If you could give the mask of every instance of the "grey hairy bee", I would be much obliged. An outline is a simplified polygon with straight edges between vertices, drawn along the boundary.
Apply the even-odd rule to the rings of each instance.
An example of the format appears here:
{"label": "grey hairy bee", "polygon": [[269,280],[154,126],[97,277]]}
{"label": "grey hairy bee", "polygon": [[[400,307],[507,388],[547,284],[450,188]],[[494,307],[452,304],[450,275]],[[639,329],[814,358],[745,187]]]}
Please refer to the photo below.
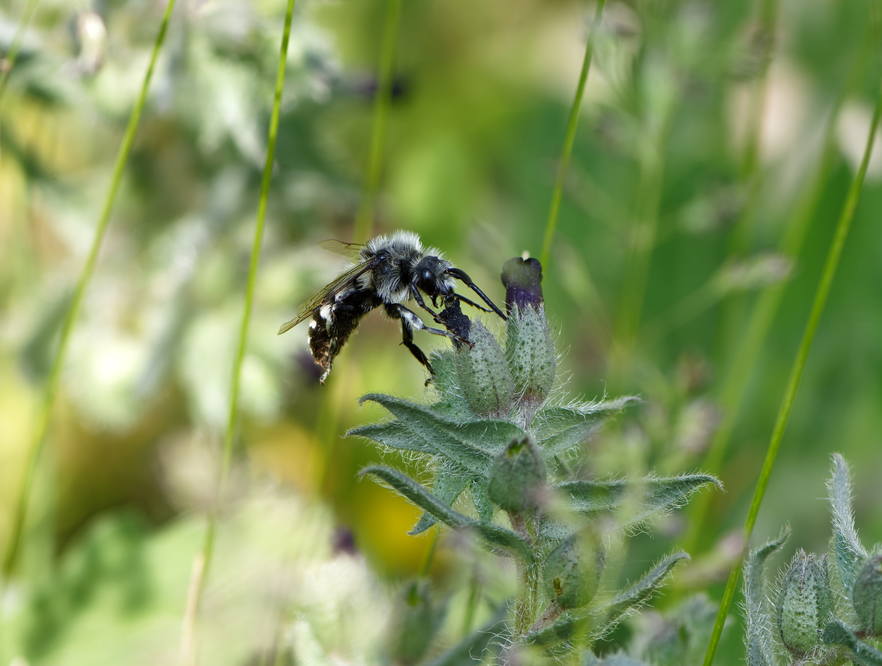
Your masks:
{"label": "grey hairy bee", "polygon": [[[343,244],[358,249],[358,261],[319,291],[302,306],[297,315],[282,325],[279,330],[280,335],[310,318],[308,338],[310,350],[315,361],[322,369],[321,382],[328,377],[334,360],[364,315],[381,305],[388,316],[401,322],[402,342],[416,359],[432,373],[432,367],[426,355],[414,342],[413,330],[421,330],[450,338],[459,343],[469,344],[456,332],[452,332],[438,313],[427,305],[424,295],[437,307],[439,299],[445,304],[462,302],[487,312],[492,312],[505,319],[505,315],[473,281],[466,273],[441,257],[435,248],[424,248],[417,234],[405,231],[399,231],[387,236],[377,236],[364,245]],[[453,291],[457,279],[473,290],[488,307],[481,305]],[[445,328],[428,327],[416,313],[405,305],[411,300]]]}

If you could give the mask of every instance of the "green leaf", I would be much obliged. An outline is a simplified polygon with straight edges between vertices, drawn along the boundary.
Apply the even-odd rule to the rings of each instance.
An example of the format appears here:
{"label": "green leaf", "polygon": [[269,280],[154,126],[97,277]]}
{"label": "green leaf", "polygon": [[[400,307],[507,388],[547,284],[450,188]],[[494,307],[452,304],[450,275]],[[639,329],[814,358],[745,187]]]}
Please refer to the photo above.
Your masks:
{"label": "green leaf", "polygon": [[666,577],[678,562],[691,559],[685,552],[676,552],[664,558],[637,581],[614,598],[605,608],[606,620],[600,635],[605,634],[622,620],[627,613],[638,608],[649,600],[662,586]]}
{"label": "green leaf", "polygon": [[477,663],[477,659],[485,660],[499,649],[504,643],[508,641],[506,620],[508,609],[504,604],[497,611],[491,620],[468,636],[459,643],[427,664],[426,666],[457,666],[468,663]]}
{"label": "green leaf", "polygon": [[551,407],[540,410],[535,417],[534,424],[538,445],[548,457],[562,454],[586,441],[608,416],[619,412],[626,406],[638,399],[628,396],[612,400],[589,403],[570,407]]}
{"label": "green leaf", "polygon": [[488,483],[486,479],[473,479],[470,486],[470,494],[476,511],[480,520],[484,522],[488,522],[492,521],[495,506],[488,497]]}
{"label": "green leaf", "polygon": [[361,402],[368,400],[381,404],[399,419],[398,423],[411,434],[421,448],[443,457],[476,476],[485,477],[489,472],[491,457],[501,451],[514,437],[524,437],[525,433],[515,425],[504,421],[484,420],[465,423],[457,423],[435,412],[429,407],[381,394],[369,394],[362,397]]}
{"label": "green leaf", "polygon": [[516,533],[493,524],[476,521],[452,509],[421,485],[397,470],[385,466],[375,465],[364,468],[361,475],[370,474],[386,482],[401,495],[448,526],[459,529],[466,528],[475,531],[491,549],[517,555],[526,560],[533,559],[530,545]]}
{"label": "green leaf", "polygon": [[389,422],[365,425],[350,429],[345,436],[357,436],[372,440],[380,444],[393,449],[417,451],[430,453],[434,452],[420,439],[415,436],[398,420]]}
{"label": "green leaf", "polygon": [[585,480],[564,482],[556,486],[569,500],[573,509],[585,513],[609,512],[620,508],[628,499],[631,492],[635,492],[642,496],[639,509],[636,516],[628,518],[628,524],[640,523],[656,512],[673,510],[684,505],[692,494],[705,485],[712,484],[722,489],[722,483],[713,476],[704,474],[692,474],[665,478],[646,478],[635,481],[625,480],[591,481]]}
{"label": "green leaf", "polygon": [[[434,495],[446,505],[451,506],[469,483],[469,477],[453,465],[444,463],[439,469],[434,480],[432,490]],[[425,512],[408,534],[415,536],[425,531],[435,524],[436,520],[431,513]]]}
{"label": "green leaf", "polygon": [[835,618],[825,627],[822,637],[823,642],[829,645],[838,645],[846,647],[851,651],[851,660],[859,666],[882,666],[882,652],[862,641],[840,620]]}
{"label": "green leaf", "polygon": [[852,589],[858,569],[868,554],[861,543],[854,524],[852,504],[852,492],[850,475],[847,463],[840,454],[833,454],[831,476],[827,483],[828,496],[831,507],[833,540],[832,554],[844,589],[848,591]]}
{"label": "green leaf", "polygon": [[744,590],[746,617],[745,637],[747,650],[747,666],[770,666],[775,663],[771,649],[775,642],[765,589],[763,570],[765,560],[782,546],[790,535],[789,529],[785,528],[777,538],[750,552],[744,564]]}

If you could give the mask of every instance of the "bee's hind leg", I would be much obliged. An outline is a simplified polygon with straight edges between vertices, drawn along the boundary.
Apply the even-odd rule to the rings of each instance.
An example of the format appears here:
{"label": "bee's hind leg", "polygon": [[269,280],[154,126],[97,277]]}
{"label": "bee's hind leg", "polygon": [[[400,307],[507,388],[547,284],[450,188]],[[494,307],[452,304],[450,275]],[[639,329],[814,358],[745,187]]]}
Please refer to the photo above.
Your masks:
{"label": "bee's hind leg", "polygon": [[420,363],[426,367],[431,375],[434,375],[434,371],[426,355],[413,341],[413,328],[406,317],[401,316],[402,339],[402,343]]}

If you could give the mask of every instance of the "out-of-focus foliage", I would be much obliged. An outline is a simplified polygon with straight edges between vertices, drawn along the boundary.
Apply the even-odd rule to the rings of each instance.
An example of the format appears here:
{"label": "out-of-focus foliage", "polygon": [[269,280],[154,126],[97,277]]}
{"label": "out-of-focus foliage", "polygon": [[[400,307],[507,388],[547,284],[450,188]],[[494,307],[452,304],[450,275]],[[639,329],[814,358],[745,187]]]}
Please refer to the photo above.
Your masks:
{"label": "out-of-focus foliage", "polygon": [[[694,557],[673,580],[670,604],[700,588],[712,598],[741,545],[729,530],[740,524],[835,221],[869,125],[869,105],[880,85],[878,51],[870,33],[873,1],[608,2],[601,23],[544,291],[562,354],[557,371],[579,395],[640,394],[644,405],[628,424],[601,433],[588,470],[597,478],[673,474],[698,467],[726,406],[719,391],[758,291],[783,283],[786,295],[761,348],[720,475],[728,493],[716,493]],[[95,275],[78,321],[38,480],[21,575],[0,599],[0,661],[20,656],[30,663],[133,663],[126,644],[181,654],[188,584],[213,490],[262,162],[284,3],[179,0]],[[319,664],[328,654],[382,659],[408,607],[432,616],[451,651],[467,627],[497,627],[495,609],[484,603],[468,618],[469,596],[505,598],[515,572],[493,566],[458,537],[438,541],[428,596],[396,589],[419,572],[433,537],[406,537],[420,512],[355,476],[378,456],[368,445],[339,436],[382,415],[377,405],[354,406],[368,392],[420,396],[425,376],[397,343],[397,326],[375,313],[365,319],[324,387],[316,385],[301,328],[281,339],[274,334],[302,300],[341,270],[346,260],[319,247],[325,238],[351,240],[367,159],[385,2],[298,0],[250,341],[243,372],[241,444],[196,641],[205,663],[257,663],[276,646],[302,651],[279,658]],[[498,269],[509,256],[539,251],[550,191],[593,4],[562,0],[495,0],[467,5],[421,0],[403,3],[376,229],[413,228],[499,298]],[[0,101],[0,544],[7,540],[37,402],[61,320],[97,220],[120,139],[144,70],[164,2],[39,0]],[[877,150],[758,525],[758,543],[789,521],[806,550],[821,550],[828,534],[823,509],[803,491],[820,485],[831,449],[843,451],[856,470],[855,509],[868,542],[880,542],[879,435],[882,429],[882,245],[879,240],[882,165]],[[351,567],[353,605],[297,614],[299,581],[313,564],[289,554],[312,520],[324,526],[307,542],[315,567]],[[825,125],[840,96],[845,101],[833,122],[833,148],[799,257],[783,257],[778,242],[805,200],[820,162]],[[683,516],[653,518],[653,530],[672,539],[632,539],[618,579],[634,581],[684,533]],[[760,113],[757,175],[747,178],[745,153],[756,90],[767,62],[769,79]],[[8,0],[0,6],[0,67],[4,59],[29,0]],[[348,526],[360,555],[355,561],[329,555],[332,525]],[[740,631],[731,631],[717,663],[741,663]],[[758,30],[758,10],[777,5],[774,38]],[[626,623],[606,640],[613,655],[638,628]],[[382,461],[424,475],[417,463],[390,452]],[[687,613],[665,609],[665,629]],[[673,649],[692,655],[688,637]],[[389,615],[391,629],[370,622]],[[333,646],[328,630],[348,638]]]}

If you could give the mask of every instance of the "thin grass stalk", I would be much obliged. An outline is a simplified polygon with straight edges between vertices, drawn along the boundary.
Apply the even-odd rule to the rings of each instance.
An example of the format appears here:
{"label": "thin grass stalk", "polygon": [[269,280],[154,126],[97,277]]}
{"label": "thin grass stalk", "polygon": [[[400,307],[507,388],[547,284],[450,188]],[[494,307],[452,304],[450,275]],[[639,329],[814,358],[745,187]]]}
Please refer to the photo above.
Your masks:
{"label": "thin grass stalk", "polygon": [[[811,310],[798,351],[791,370],[787,385],[744,525],[744,544],[748,544],[755,524],[776,459],[810,349],[833,282],[854,215],[873,148],[876,133],[882,113],[882,90],[877,98],[860,166],[850,186],[844,206],[836,226],[835,234],[829,249],[820,281],[816,290]],[[712,664],[725,621],[737,587],[741,568],[742,554],[733,566],[728,579],[704,662],[705,666]]]}
{"label": "thin grass stalk", "polygon": [[565,137],[558,163],[556,176],[546,223],[540,262],[548,269],[551,247],[556,230],[565,179],[575,139],[581,107],[592,59],[594,47],[594,41],[606,0],[598,0],[587,40],[577,86],[569,114]]}
{"label": "thin grass stalk", "polygon": [[27,519],[30,499],[38,465],[47,437],[54,405],[70,341],[87,288],[91,280],[109,223],[112,210],[122,179],[122,175],[133,144],[159,53],[164,42],[176,0],[169,0],[164,11],[137,99],[130,115],[116,159],[109,187],[86,260],[77,281],[70,304],[63,321],[58,344],[44,389],[37,417],[34,434],[28,445],[23,480],[17,496],[13,517],[12,528],[3,559],[3,577],[9,577],[14,573],[22,545],[23,535]]}
{"label": "thin grass stalk", "polygon": [[21,42],[26,28],[35,14],[40,0],[28,0],[23,13],[22,18],[17,27],[10,44],[10,47],[2,61],[3,65],[2,72],[0,72],[0,109],[2,109],[4,95],[6,90],[9,78],[17,60],[21,47]]}
{"label": "thin grass stalk", "polygon": [[[728,257],[737,259],[746,251],[757,215],[761,188],[763,180],[760,168],[760,144],[764,113],[766,108],[769,89],[769,71],[775,46],[778,0],[759,0],[759,6],[757,24],[761,40],[768,40],[760,46],[764,49],[762,67],[755,85],[748,110],[744,151],[741,164],[741,181],[746,183],[747,199],[744,210],[735,224],[730,239]],[[721,317],[723,324],[720,329],[719,345],[721,350],[727,350],[737,338],[737,328],[742,319],[745,297],[737,294],[728,298]]]}
{"label": "thin grass stalk", "polygon": [[364,183],[362,197],[356,219],[354,237],[355,242],[364,242],[372,235],[373,231],[377,196],[382,168],[388,114],[390,105],[395,57],[399,31],[402,0],[387,0],[385,21],[381,49],[378,87],[374,102],[369,158]]}
{"label": "thin grass stalk", "polygon": [[[760,296],[751,313],[744,335],[740,338],[724,379],[720,395],[720,403],[724,410],[724,415],[700,468],[710,474],[717,474],[721,469],[749,381],[755,367],[771,324],[777,312],[787,286],[786,284],[776,284],[765,290]],[[876,44],[877,28],[867,30],[867,37],[842,91],[835,102],[827,121],[821,157],[811,185],[787,226],[787,231],[780,245],[780,252],[795,260],[800,253],[812,217],[822,194],[837,152],[835,136],[836,123],[845,97],[859,79],[865,68],[871,47]],[[712,498],[700,494],[689,509],[688,530],[682,546],[686,552],[696,552]]]}
{"label": "thin grass stalk", "polygon": [[198,616],[201,600],[209,573],[213,555],[219,507],[230,469],[239,421],[239,404],[241,372],[247,346],[250,322],[253,305],[257,271],[260,261],[267,206],[277,141],[281,101],[286,71],[287,57],[295,0],[288,0],[284,21],[272,108],[267,137],[267,149],[259,193],[259,199],[237,347],[232,369],[227,427],[224,436],[222,459],[218,475],[215,494],[215,505],[208,518],[203,545],[198,561],[198,574],[193,591],[193,622]]}

